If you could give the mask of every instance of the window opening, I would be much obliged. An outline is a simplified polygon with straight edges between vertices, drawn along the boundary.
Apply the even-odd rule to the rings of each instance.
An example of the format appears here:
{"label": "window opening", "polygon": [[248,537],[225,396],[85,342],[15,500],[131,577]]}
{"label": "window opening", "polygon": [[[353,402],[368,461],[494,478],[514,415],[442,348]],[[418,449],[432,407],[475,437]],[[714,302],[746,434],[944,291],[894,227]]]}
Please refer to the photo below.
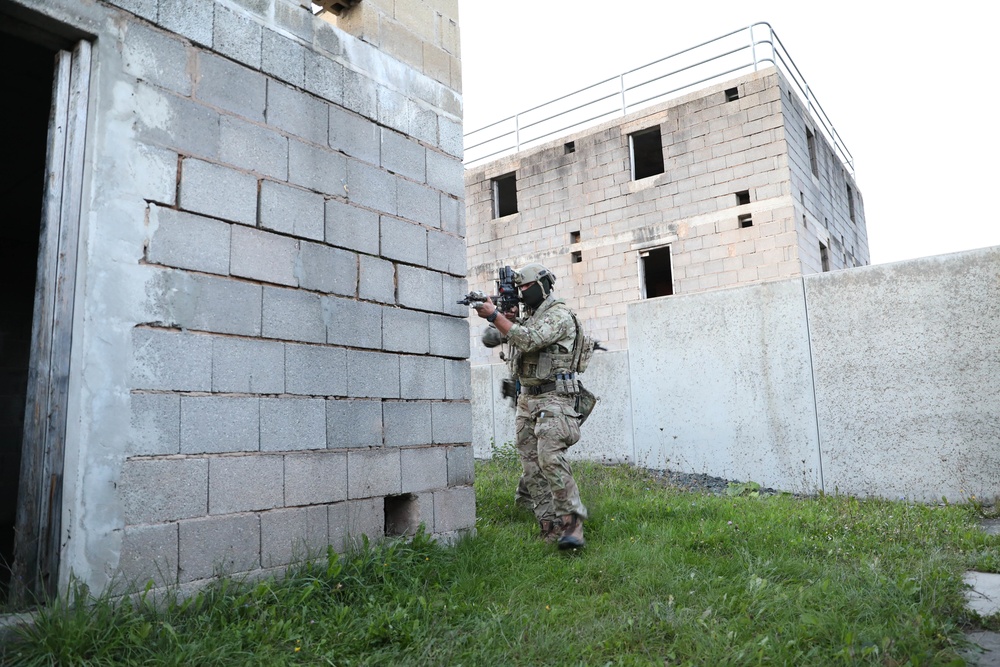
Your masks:
{"label": "window opening", "polygon": [[582,262],[582,251],[576,251],[571,253],[572,263],[578,263]]}
{"label": "window opening", "polygon": [[420,516],[418,498],[412,494],[386,496],[384,500],[384,528],[386,536],[391,537],[414,535],[418,529]]}
{"label": "window opening", "polygon": [[827,272],[830,271],[830,262],[828,249],[826,245],[821,242],[819,245],[820,249],[821,267],[823,272]]}
{"label": "window opening", "polygon": [[806,130],[807,145],[809,154],[810,166],[812,172],[814,176],[819,176],[818,169],[816,141],[813,133],[808,127]]}
{"label": "window opening", "polygon": [[629,135],[631,159],[632,163],[632,180],[638,180],[663,173],[664,169],[663,150],[660,129],[659,125],[654,127],[634,133]]}
{"label": "window opening", "polygon": [[752,218],[751,214],[747,213],[748,214],[742,214],[738,216],[739,228],[745,228],[753,226]]}
{"label": "window opening", "polygon": [[515,173],[510,173],[499,177],[492,180],[493,190],[494,218],[499,218],[514,214],[518,212],[517,201],[516,177]]}
{"label": "window opening", "polygon": [[580,231],[571,231],[570,234],[570,244],[580,243]]}
{"label": "window opening", "polygon": [[569,154],[575,152],[575,142],[571,141],[564,144],[564,154]]}
{"label": "window opening", "polygon": [[853,191],[852,187],[849,185],[847,185],[847,196],[849,212],[849,217],[851,221],[855,221],[855,209]]}
{"label": "window opening", "polygon": [[651,298],[673,295],[671,260],[670,246],[666,247],[645,251],[640,254],[643,276],[644,298]]}
{"label": "window opening", "polygon": [[730,88],[725,90],[726,101],[729,102],[734,101],[739,99],[739,95],[738,88],[734,87],[735,88]]}
{"label": "window opening", "polygon": [[735,193],[737,201],[737,205],[745,205],[750,203],[750,194],[748,190],[744,190]]}

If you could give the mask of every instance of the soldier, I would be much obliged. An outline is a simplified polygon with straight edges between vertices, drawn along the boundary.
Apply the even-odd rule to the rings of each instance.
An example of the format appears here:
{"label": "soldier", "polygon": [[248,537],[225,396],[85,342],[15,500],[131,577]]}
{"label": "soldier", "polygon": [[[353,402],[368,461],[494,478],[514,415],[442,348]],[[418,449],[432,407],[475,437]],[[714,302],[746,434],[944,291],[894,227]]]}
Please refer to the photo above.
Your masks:
{"label": "soldier", "polygon": [[578,390],[574,373],[580,330],[575,316],[562,299],[553,297],[554,275],[541,264],[532,263],[515,272],[514,280],[525,308],[525,316],[512,321],[498,311],[490,298],[476,306],[477,314],[492,324],[513,349],[508,362],[513,379],[519,381],[521,390],[516,409],[516,445],[524,472],[524,480],[532,501],[543,539],[550,542],[557,541],[560,550],[584,547],[583,522],[588,516],[564,452],[580,439],[580,415],[575,408]]}

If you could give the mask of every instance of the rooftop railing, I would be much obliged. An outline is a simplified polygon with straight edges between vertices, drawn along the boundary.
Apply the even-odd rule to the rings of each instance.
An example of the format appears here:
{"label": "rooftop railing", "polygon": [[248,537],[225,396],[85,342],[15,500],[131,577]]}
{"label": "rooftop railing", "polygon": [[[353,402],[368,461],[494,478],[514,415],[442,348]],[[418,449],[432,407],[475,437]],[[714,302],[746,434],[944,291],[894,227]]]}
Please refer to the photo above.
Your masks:
{"label": "rooftop railing", "polygon": [[701,87],[773,65],[782,71],[804,104],[820,130],[850,173],[854,174],[853,158],[808,84],[769,23],[761,22],[734,31],[599,82],[465,134],[465,165],[469,167],[552,140],[659,102],[691,92]]}

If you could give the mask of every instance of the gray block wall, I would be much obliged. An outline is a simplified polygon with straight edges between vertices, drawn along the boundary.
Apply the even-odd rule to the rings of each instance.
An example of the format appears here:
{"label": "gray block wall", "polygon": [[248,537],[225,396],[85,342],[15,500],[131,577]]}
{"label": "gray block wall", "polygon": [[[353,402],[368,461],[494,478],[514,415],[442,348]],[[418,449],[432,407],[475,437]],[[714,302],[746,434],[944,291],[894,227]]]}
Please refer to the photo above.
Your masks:
{"label": "gray block wall", "polygon": [[[685,296],[665,297],[629,305],[630,349],[626,352],[600,353],[592,387],[603,399],[571,453],[593,460],[626,459],[644,467],[700,473],[802,493],[827,492],[925,502],[991,500],[1000,496],[1000,361],[995,353],[1000,331],[1000,246]],[[510,437],[511,410],[492,394],[502,371],[498,366],[473,367],[473,409],[478,427],[474,435],[477,456],[488,456],[491,435],[501,441]],[[629,423],[631,439],[604,427]],[[493,433],[486,431],[493,412]]]}
{"label": "gray block wall", "polygon": [[[673,294],[690,294],[739,285],[752,284],[820,271],[818,242],[822,238],[831,248],[831,269],[869,263],[860,191],[819,132],[814,132],[825,170],[812,178],[806,140],[807,113],[778,69],[768,68],[684,96],[469,169],[465,178],[470,286],[493,294],[497,268],[506,264],[516,266],[537,261],[552,269],[558,277],[557,290],[577,310],[591,334],[611,349],[626,349],[629,336],[626,326],[628,304],[644,297],[643,253],[670,246]],[[659,127],[664,165],[664,173],[633,180],[629,134]],[[517,213],[494,218],[493,178],[509,174],[516,178]],[[476,364],[496,362],[498,357],[476,343],[484,324],[473,322],[472,362]],[[847,185],[852,186],[856,221],[848,220]],[[739,216],[750,215],[753,225],[742,227]],[[750,202],[741,204],[736,193],[746,192]],[[840,250],[850,246],[850,263]]]}
{"label": "gray block wall", "polygon": [[[466,289],[460,146],[453,140],[462,123],[460,90],[313,15],[306,4],[284,0],[226,2],[14,0],[48,30],[96,36],[82,229],[65,474],[61,582],[73,574],[100,591],[115,575],[125,582],[175,584],[201,581],[222,572],[249,572],[280,566],[331,545],[341,551],[364,534],[377,539],[387,532],[386,497],[402,496],[430,533],[450,539],[474,531],[467,310],[453,303]],[[450,3],[404,0],[439,21]]]}

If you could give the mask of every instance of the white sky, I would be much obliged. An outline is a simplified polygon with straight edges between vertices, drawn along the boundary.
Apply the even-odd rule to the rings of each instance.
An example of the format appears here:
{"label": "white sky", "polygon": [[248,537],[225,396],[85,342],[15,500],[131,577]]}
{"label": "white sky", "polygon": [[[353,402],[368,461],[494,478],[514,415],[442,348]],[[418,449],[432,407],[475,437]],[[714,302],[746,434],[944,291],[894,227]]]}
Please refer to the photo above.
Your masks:
{"label": "white sky", "polygon": [[667,0],[459,0],[466,132],[580,88],[756,22],[770,23],[854,157],[857,184],[863,196],[872,263],[883,263],[1000,244],[1000,169],[1000,90],[996,44],[1000,4],[967,1],[915,3],[846,0],[832,4],[792,0],[671,2]]}

